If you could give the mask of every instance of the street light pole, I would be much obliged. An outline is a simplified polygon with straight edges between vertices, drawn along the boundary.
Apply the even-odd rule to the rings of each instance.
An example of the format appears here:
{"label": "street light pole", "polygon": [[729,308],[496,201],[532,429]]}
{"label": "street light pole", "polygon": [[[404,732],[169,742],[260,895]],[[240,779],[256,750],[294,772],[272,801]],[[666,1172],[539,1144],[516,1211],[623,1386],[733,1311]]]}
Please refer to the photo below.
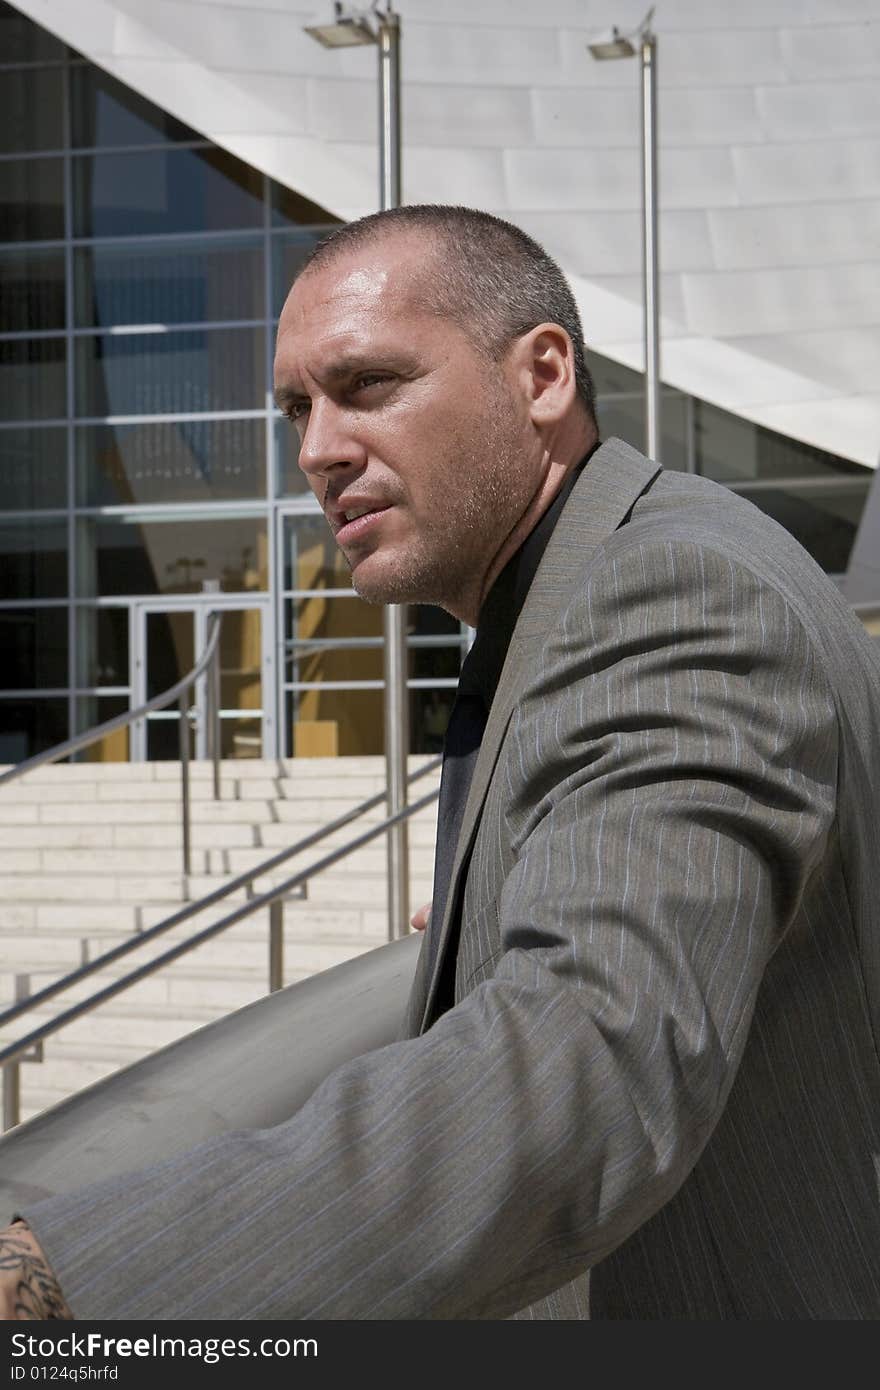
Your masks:
{"label": "street light pole", "polygon": [[[400,20],[388,0],[382,12],[374,0],[369,10],[335,1],[333,23],[306,27],[306,31],[325,47],[347,47],[368,44],[378,44],[379,144],[379,202],[382,212],[401,205]],[[409,739],[409,710],[405,605],[387,605],[384,610],[384,736],[388,815],[396,815],[406,807]],[[409,934],[409,862],[407,821],[401,820],[387,831],[388,940]]]}
{"label": "street light pole", "polygon": [[400,27],[399,16],[388,8],[384,14],[378,15],[379,73],[380,165],[380,205],[382,210],[397,207],[401,202],[400,74]]}
{"label": "street light pole", "polygon": [[645,28],[641,33],[642,79],[642,274],[645,292],[645,452],[650,459],[660,460],[660,288],[657,222],[657,40],[651,29]]}
{"label": "street light pole", "polygon": [[653,6],[636,32],[626,36],[614,27],[610,38],[587,45],[590,52],[598,61],[635,57],[636,51],[631,39],[638,37],[641,61],[641,110],[643,326],[645,371],[645,452],[650,459],[660,462],[660,336],[659,249],[657,181],[657,103],[656,99],[657,39],[651,27]]}
{"label": "street light pole", "polygon": [[[405,807],[407,800],[407,764],[409,744],[409,712],[405,605],[386,605],[384,612],[384,732],[388,815],[395,815]],[[385,12],[378,15],[380,130],[380,206],[383,211],[401,205],[400,82],[400,22],[389,3]],[[409,886],[408,822],[403,819],[389,829],[387,836],[388,940],[407,935],[410,915]]]}

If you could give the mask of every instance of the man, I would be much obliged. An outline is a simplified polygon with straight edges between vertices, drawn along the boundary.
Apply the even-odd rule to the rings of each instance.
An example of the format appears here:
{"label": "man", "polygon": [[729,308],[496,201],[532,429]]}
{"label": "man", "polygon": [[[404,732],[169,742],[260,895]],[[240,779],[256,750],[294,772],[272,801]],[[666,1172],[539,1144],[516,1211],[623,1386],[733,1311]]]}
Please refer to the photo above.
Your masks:
{"label": "man", "polygon": [[711,483],[665,472],[616,440],[599,446],[576,309],[558,268],[516,228],[467,210],[412,207],[355,222],[324,243],[295,283],[280,321],[276,362],[277,399],[300,435],[300,461],[366,600],[435,602],[477,628],[447,740],[432,920],[423,944],[405,1037],[334,1072],[292,1121],[268,1131],[227,1136],[153,1169],[35,1204],[6,1236],[7,1301],[48,1317],[613,1318],[865,1318],[880,1315],[880,928],[873,882],[880,856],[880,664],[836,590],[788,534],[746,503]]}

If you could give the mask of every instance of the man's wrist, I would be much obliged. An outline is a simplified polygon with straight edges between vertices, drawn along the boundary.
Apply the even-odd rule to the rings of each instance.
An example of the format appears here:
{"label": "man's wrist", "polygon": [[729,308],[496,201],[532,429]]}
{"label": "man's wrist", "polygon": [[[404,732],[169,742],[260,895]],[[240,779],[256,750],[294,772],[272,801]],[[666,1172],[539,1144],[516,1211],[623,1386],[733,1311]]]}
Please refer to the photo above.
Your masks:
{"label": "man's wrist", "polygon": [[0,1310],[5,1320],[73,1320],[73,1315],[64,1298],[57,1280],[35,1236],[25,1221],[19,1220],[0,1232]]}

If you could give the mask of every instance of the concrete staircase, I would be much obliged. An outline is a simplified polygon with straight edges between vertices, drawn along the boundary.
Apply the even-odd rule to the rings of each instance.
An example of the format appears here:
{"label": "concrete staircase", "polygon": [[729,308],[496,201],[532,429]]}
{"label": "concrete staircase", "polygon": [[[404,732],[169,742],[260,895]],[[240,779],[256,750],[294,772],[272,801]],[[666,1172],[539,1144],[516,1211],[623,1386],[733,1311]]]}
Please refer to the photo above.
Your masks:
{"label": "concrete staircase", "polygon": [[[192,764],[192,872],[187,878],[182,868],[180,772],[178,763],[82,764],[41,768],[0,791],[0,1007],[13,1001],[15,974],[29,973],[31,992],[144,930],[303,837],[384,788],[384,762],[380,757],[223,762],[220,801],[213,800],[210,765]],[[268,986],[268,909],[262,909],[45,1040],[44,1061],[21,1066],[23,1120],[112,1071],[267,993]],[[388,938],[384,835],[311,880],[306,895],[284,903],[285,983],[291,983],[383,943]],[[279,868],[93,976],[64,996],[65,1005],[90,994],[309,864],[384,817],[382,805]],[[436,802],[409,822],[412,908],[430,898],[436,818]],[[55,1000],[0,1032],[4,1044],[61,1011]],[[438,771],[414,784],[413,801],[438,784]],[[429,759],[413,757],[411,773]]]}

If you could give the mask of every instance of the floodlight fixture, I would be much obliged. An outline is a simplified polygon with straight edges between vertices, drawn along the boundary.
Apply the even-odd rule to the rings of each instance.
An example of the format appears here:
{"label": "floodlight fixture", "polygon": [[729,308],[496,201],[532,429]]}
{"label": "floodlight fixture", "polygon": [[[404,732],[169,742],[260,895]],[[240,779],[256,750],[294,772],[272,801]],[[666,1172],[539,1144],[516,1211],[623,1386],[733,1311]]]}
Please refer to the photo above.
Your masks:
{"label": "floodlight fixture", "polygon": [[656,91],[657,41],[651,27],[654,10],[653,5],[637,29],[625,34],[615,27],[610,36],[586,45],[594,59],[601,61],[641,56],[642,174],[642,223],[645,381],[645,452],[652,460],[659,461],[660,443],[660,343],[657,160],[657,114]]}
{"label": "floodlight fixture", "polygon": [[377,44],[378,36],[371,26],[369,17],[376,7],[372,6],[372,11],[366,11],[347,6],[337,0],[334,6],[334,21],[323,25],[304,26],[304,31],[325,47],[332,49]]}
{"label": "floodlight fixture", "polygon": [[635,56],[636,50],[629,37],[625,36],[616,26],[612,28],[610,39],[604,40],[599,40],[587,45],[593,58],[601,61],[632,57]]}
{"label": "floodlight fixture", "polygon": [[637,39],[641,42],[653,37],[650,26],[656,8],[652,6],[637,28],[626,33],[622,32],[617,26],[613,26],[609,35],[604,35],[588,45],[589,51],[594,58],[600,61],[612,60],[633,57],[638,51],[632,39]]}

